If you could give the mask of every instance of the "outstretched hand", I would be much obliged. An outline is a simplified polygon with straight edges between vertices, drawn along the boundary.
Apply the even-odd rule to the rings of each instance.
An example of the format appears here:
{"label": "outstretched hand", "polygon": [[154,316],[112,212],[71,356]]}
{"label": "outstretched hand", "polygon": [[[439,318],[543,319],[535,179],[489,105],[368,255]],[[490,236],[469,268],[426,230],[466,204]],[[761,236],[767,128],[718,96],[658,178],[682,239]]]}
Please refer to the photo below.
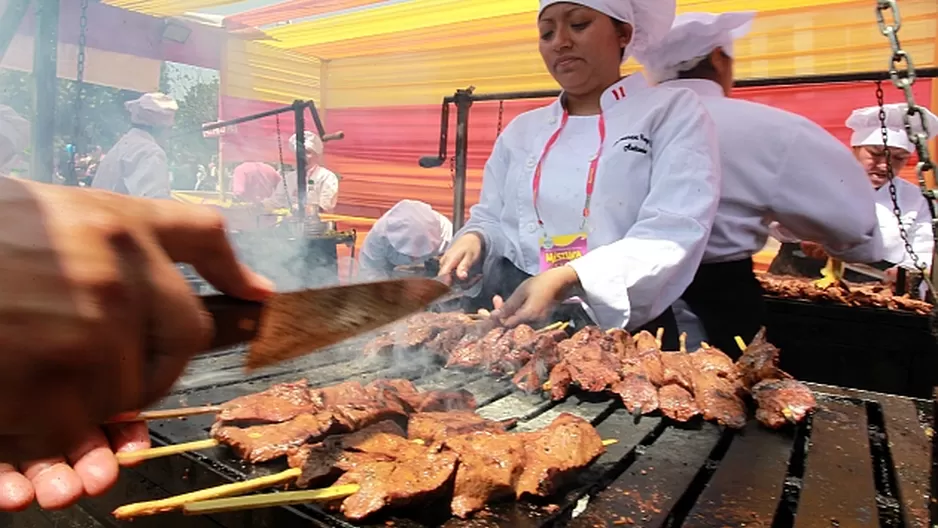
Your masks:
{"label": "outstretched hand", "polygon": [[522,323],[536,322],[547,320],[551,315],[556,304],[566,298],[574,287],[579,283],[579,279],[574,269],[569,266],[560,266],[544,272],[523,282],[507,300],[502,303],[500,298],[496,297],[493,301],[495,308],[491,315],[500,319],[505,326],[512,327]]}

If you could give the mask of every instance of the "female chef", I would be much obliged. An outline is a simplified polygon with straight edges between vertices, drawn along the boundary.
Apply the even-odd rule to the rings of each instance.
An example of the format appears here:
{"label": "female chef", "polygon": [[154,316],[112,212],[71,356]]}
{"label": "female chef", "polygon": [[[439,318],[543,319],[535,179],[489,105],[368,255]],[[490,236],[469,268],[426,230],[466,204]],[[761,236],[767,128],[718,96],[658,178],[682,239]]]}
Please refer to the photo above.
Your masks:
{"label": "female chef", "polygon": [[[890,192],[889,180],[906,166],[915,148],[905,131],[903,116],[908,107],[905,103],[884,105],[886,134],[885,145],[878,106],[853,110],[845,125],[852,130],[850,142],[855,156],[865,170],[874,191],[879,228],[885,248],[884,261],[875,266],[886,271],[887,282],[894,282],[900,268],[916,270],[914,261],[905,248]],[[933,238],[929,207],[918,186],[895,176],[893,180],[902,223],[914,252],[927,267],[932,266]],[[802,275],[817,277],[828,256],[812,242],[799,242],[782,226],[776,228],[775,236],[785,242],[772,268],[786,270],[786,265],[790,265]],[[938,134],[938,117],[923,107],[929,139]],[[870,282],[870,278],[848,271],[845,277],[857,282]],[[913,130],[919,133],[918,117],[913,117]],[[887,148],[891,165],[887,165]],[[807,256],[799,258],[798,250]]]}
{"label": "female chef", "polygon": [[715,213],[720,185],[719,155],[712,123],[696,95],[687,89],[651,89],[640,75],[621,78],[620,64],[630,53],[643,49],[668,32],[675,15],[675,0],[541,0],[538,18],[539,49],[548,70],[564,91],[555,103],[517,116],[499,137],[485,169],[480,203],[472,208],[471,217],[441,261],[440,273],[466,280],[469,268],[484,258],[487,271],[491,261],[505,260],[529,277],[495,313],[509,325],[546,318],[556,303],[574,295],[586,302],[591,318],[604,327],[641,328],[664,314],[668,338],[676,333],[670,307],[692,280],[703,253]]}

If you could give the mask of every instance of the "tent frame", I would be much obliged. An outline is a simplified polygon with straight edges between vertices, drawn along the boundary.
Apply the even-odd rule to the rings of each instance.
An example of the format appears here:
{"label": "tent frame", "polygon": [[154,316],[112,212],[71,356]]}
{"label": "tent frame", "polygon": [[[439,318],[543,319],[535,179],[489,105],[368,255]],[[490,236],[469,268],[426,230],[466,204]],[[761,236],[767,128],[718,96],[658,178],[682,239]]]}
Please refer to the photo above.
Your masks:
{"label": "tent frame", "polygon": [[[527,91],[483,94],[474,94],[474,87],[457,90],[453,96],[444,97],[441,112],[440,139],[439,153],[435,156],[426,156],[419,159],[420,166],[425,168],[440,167],[448,157],[449,104],[456,105],[456,122],[454,152],[455,163],[453,207],[453,230],[459,230],[465,223],[465,198],[466,186],[469,113],[473,102],[538,99],[559,97],[560,90]],[[890,75],[888,71],[870,72],[748,79],[735,81],[734,87],[760,87],[838,83],[845,83],[890,80]],[[916,78],[938,78],[938,68],[916,69]]]}

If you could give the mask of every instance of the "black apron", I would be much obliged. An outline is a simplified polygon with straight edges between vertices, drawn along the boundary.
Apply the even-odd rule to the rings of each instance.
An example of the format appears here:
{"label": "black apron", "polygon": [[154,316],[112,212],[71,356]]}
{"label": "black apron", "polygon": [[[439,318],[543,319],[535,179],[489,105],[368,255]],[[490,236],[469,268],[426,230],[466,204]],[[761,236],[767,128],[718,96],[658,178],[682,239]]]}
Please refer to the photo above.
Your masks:
{"label": "black apron", "polygon": [[[501,258],[486,269],[483,278],[483,286],[481,295],[473,300],[467,310],[474,312],[481,308],[492,309],[492,298],[497,295],[506,300],[521,284],[532,276],[516,267],[508,258]],[[664,329],[662,350],[679,350],[679,336],[677,323],[672,308],[668,309],[653,320],[639,328],[635,332],[646,330],[654,335],[659,327]],[[560,305],[555,309],[551,321],[570,321],[575,328],[581,328],[588,325],[595,324],[580,305]]]}
{"label": "black apron", "polygon": [[765,325],[766,309],[764,303],[762,287],[754,275],[752,258],[722,263],[701,264],[692,282],[681,298],[698,318],[706,331],[708,338],[708,343],[718,348],[734,359],[739,357],[741,353],[735,341],[735,336],[739,336],[749,343],[761,327]]}

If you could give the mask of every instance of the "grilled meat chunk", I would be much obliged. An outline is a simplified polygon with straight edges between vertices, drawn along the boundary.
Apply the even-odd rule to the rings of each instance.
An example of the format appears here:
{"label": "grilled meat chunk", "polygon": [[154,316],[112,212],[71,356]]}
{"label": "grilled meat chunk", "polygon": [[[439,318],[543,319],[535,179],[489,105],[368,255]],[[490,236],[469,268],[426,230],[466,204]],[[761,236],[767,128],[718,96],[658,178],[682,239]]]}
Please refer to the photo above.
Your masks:
{"label": "grilled meat chunk", "polygon": [[405,437],[405,433],[402,427],[393,421],[387,420],[372,425],[355,432],[347,434],[336,435],[326,438],[321,445],[308,444],[290,450],[287,457],[289,467],[298,468],[302,468],[306,463],[310,454],[310,450],[316,447],[323,447],[327,445],[330,447],[337,447],[340,449],[346,449],[346,446],[353,446],[361,442],[372,435],[379,433],[384,433],[398,436]]}
{"label": "grilled meat chunk", "polygon": [[320,409],[318,403],[313,400],[305,378],[294,382],[282,383],[274,385],[261,392],[238,397],[222,405],[222,410],[218,416],[218,420],[224,422],[242,422],[275,423],[287,421],[301,414],[313,412]]}
{"label": "grilled meat chunk", "polygon": [[747,419],[747,409],[744,403],[737,394],[736,387],[734,383],[711,371],[698,371],[693,374],[693,392],[697,406],[705,419],[715,421],[721,425],[736,429],[740,429],[745,426]]}
{"label": "grilled meat chunk", "polygon": [[550,496],[572,475],[594,462],[605,450],[601,437],[588,421],[564,412],[545,428],[536,432],[519,434],[525,445],[525,468],[516,485],[515,494],[519,498],[525,495]]}
{"label": "grilled meat chunk", "polygon": [[630,413],[637,414],[647,414],[659,409],[659,400],[658,391],[654,384],[644,375],[632,373],[628,373],[623,376],[623,379],[612,386],[611,391],[620,397],[625,407]]}
{"label": "grilled meat chunk", "polygon": [[782,379],[791,377],[778,368],[780,350],[766,340],[764,327],[756,335],[736,364],[740,379],[746,388],[750,389],[764,379]]}
{"label": "grilled meat chunk", "polygon": [[690,391],[693,391],[693,377],[696,371],[692,362],[688,354],[681,352],[661,352],[660,357],[663,369],[662,385],[675,384],[679,385]]}
{"label": "grilled meat chunk", "polygon": [[611,351],[603,348],[598,339],[591,342],[574,347],[567,351],[550,375],[551,395],[554,400],[559,400],[565,398],[570,385],[575,384],[587,392],[600,392],[620,381],[621,362]]}
{"label": "grilled meat chunk", "polygon": [[737,370],[731,358],[720,350],[716,348],[711,347],[709,348],[702,348],[695,352],[688,355],[692,365],[696,369],[700,371],[713,372],[722,377],[734,380],[737,376]]}
{"label": "grilled meat chunk", "polygon": [[427,412],[411,415],[408,424],[408,437],[412,440],[416,439],[423,440],[428,445],[440,442],[448,438],[475,432],[484,431],[502,433],[515,424],[517,420],[491,421],[486,419],[473,412],[465,411],[453,411],[449,412]]}
{"label": "grilled meat chunk", "polygon": [[701,413],[693,395],[680,385],[674,384],[669,384],[659,389],[658,396],[659,404],[662,414],[673,420],[680,422],[687,422]]}
{"label": "grilled meat chunk", "polygon": [[490,359],[492,356],[494,348],[506,331],[504,327],[498,327],[491,330],[480,339],[462,341],[460,345],[451,353],[446,365],[447,368],[457,367],[458,368],[468,368],[485,367],[490,364]]}
{"label": "grilled meat chunk", "polygon": [[348,430],[336,418],[332,412],[322,411],[314,414],[301,414],[288,421],[280,423],[254,426],[243,428],[225,425],[216,421],[211,430],[211,437],[228,446],[236,455],[247,462],[254,463],[269,461],[286,455],[291,449],[296,448],[307,442],[318,441],[330,434],[342,432]]}
{"label": "grilled meat chunk", "polygon": [[818,406],[813,394],[807,386],[793,379],[768,379],[760,382],[752,388],[752,393],[757,405],[756,418],[767,427],[774,429],[778,429],[789,423],[799,423]]}
{"label": "grilled meat chunk", "polygon": [[514,495],[515,487],[525,467],[525,450],[523,438],[519,435],[503,434],[481,431],[462,436],[448,437],[445,441],[445,447],[456,453],[459,458],[451,504],[451,510],[454,515],[463,518],[474,512],[482,509],[488,501]]}

